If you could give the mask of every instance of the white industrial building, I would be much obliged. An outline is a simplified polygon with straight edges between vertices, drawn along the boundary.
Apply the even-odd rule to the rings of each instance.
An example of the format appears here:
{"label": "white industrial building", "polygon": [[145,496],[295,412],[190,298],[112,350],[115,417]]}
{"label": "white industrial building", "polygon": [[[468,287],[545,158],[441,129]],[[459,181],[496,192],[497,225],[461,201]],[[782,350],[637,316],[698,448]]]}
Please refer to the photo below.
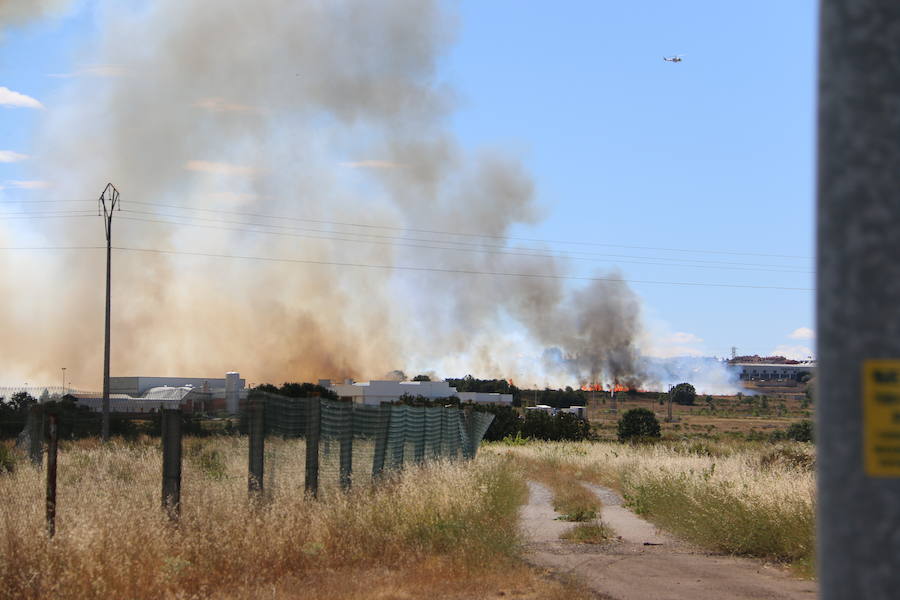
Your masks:
{"label": "white industrial building", "polygon": [[412,381],[374,380],[363,382],[355,382],[347,379],[344,383],[333,383],[329,380],[320,380],[318,384],[329,389],[342,398],[352,399],[356,403],[371,405],[378,405],[384,402],[397,402],[404,396],[420,397],[434,400],[458,397],[463,403],[512,405],[512,394],[473,392],[459,392],[445,381]]}
{"label": "white industrial building", "polygon": [[746,363],[733,363],[731,365],[740,369],[739,378],[744,381],[775,381],[800,380],[803,375],[813,375],[816,370],[816,362],[804,362],[792,364],[768,363],[757,363],[750,362]]}
{"label": "white industrial building", "polygon": [[[149,413],[163,409],[179,408],[188,405],[193,409],[195,405],[199,408],[208,395],[189,386],[176,387],[161,386],[149,389],[142,395],[137,397],[120,393],[110,394],[110,411],[116,413]],[[95,412],[102,412],[102,395],[95,393],[88,394],[82,393],[73,393],[68,395],[80,405],[85,406]]]}
{"label": "white industrial building", "polygon": [[162,394],[161,388],[189,388],[209,395],[206,410],[223,410],[228,413],[234,414],[238,412],[240,399],[244,394],[246,382],[238,372],[227,372],[224,378],[147,377],[143,376],[131,377],[110,377],[110,393],[118,393],[136,397],[143,397],[152,390],[157,390],[156,395]]}
{"label": "white industrial building", "polygon": [[[110,411],[117,413],[147,413],[166,408],[181,408],[194,412],[204,412],[223,411],[234,415],[238,412],[241,398],[246,397],[245,382],[237,372],[227,372],[224,378],[143,377],[110,377]],[[102,393],[74,393],[69,395],[81,405],[98,412],[102,410]]]}

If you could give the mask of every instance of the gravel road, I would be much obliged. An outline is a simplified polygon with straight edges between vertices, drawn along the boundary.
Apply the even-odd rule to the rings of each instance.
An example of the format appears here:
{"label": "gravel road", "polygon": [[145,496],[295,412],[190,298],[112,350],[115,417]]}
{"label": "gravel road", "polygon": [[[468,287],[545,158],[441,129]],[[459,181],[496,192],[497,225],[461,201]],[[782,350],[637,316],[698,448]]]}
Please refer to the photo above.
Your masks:
{"label": "gravel road", "polygon": [[558,536],[574,524],[555,520],[559,515],[552,509],[552,496],[549,490],[540,484],[529,482],[529,502],[521,511],[522,524],[529,541],[529,560],[537,565],[575,576],[602,597],[618,600],[712,600],[735,599],[809,600],[817,596],[817,583],[794,578],[780,568],[750,559],[708,553],[686,544],[667,534],[660,532],[650,523],[642,519],[623,506],[621,498],[612,490],[598,486],[586,484],[603,502],[601,517],[604,523],[615,531],[618,539],[602,545],[577,544],[560,540]]}

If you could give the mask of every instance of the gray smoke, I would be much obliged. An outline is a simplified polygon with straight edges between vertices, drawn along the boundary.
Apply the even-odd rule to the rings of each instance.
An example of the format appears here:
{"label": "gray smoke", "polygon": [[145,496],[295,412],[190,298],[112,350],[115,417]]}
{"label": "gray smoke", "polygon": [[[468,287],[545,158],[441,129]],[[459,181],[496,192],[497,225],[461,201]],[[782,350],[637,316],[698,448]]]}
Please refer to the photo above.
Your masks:
{"label": "gray smoke", "polygon": [[7,27],[26,23],[33,20],[63,14],[73,0],[0,0],[0,39],[2,39],[2,32]]}
{"label": "gray smoke", "polygon": [[[83,51],[85,64],[107,65],[106,77],[68,78],[60,95],[44,100],[48,113],[38,145],[37,177],[52,183],[47,195],[61,199],[95,197],[109,180],[121,190],[123,210],[114,219],[114,246],[168,251],[540,275],[566,275],[566,264],[560,260],[473,251],[517,246],[499,239],[517,225],[539,220],[532,179],[516,157],[497,151],[463,149],[447,124],[456,100],[453,90],[438,77],[438,65],[454,37],[454,16],[437,0],[385,0],[310,2],[287,0],[159,0],[133,13],[110,0],[103,9],[102,42]],[[238,368],[253,381],[377,376],[395,369],[428,368],[439,363],[484,376],[516,376],[525,383],[542,379],[629,383],[641,377],[634,341],[640,329],[638,300],[623,281],[596,282],[574,292],[560,279],[357,268],[117,250],[114,257],[112,374],[211,375]],[[19,277],[17,289],[0,290],[16,304],[0,316],[0,343],[20,349],[6,367],[31,377],[52,378],[64,364],[75,385],[97,386],[101,366],[104,258],[100,251],[6,257],[3,268]],[[102,245],[103,229],[99,218],[40,224],[39,232],[0,231],[4,244],[32,235],[59,245]],[[519,335],[557,351],[544,373],[529,372],[516,362]],[[251,223],[276,224],[283,236],[250,233]],[[160,224],[174,214],[218,220]],[[285,215],[276,222],[233,212]],[[364,223],[394,228],[375,230],[332,223]],[[432,231],[458,231],[491,237],[447,236]],[[207,210],[184,212],[164,205],[190,206]]]}

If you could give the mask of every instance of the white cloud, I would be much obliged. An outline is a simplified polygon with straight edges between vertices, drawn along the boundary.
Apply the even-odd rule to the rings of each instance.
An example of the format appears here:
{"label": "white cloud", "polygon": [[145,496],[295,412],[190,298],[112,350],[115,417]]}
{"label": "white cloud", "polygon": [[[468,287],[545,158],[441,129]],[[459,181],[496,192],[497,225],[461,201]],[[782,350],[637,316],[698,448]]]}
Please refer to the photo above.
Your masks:
{"label": "white cloud", "polygon": [[645,355],[658,358],[669,358],[683,356],[703,356],[706,354],[702,350],[692,345],[703,343],[703,341],[700,337],[692,333],[684,332],[676,332],[670,334],[655,336],[642,345],[642,350]]}
{"label": "white cloud", "polygon": [[0,85],[0,106],[13,107],[19,107],[39,109],[45,108],[39,101],[26,95],[14,91]]}
{"label": "white cloud", "polygon": [[99,77],[103,78],[124,76],[128,73],[127,69],[121,65],[108,64],[106,65],[87,65],[81,66],[71,73],[61,73],[49,74],[48,77],[59,78],[94,77]]}
{"label": "white cloud", "polygon": [[780,344],[769,354],[773,356],[783,356],[786,358],[796,360],[806,360],[813,356],[813,350],[807,346],[799,345],[794,345]]}
{"label": "white cloud", "polygon": [[11,180],[5,182],[8,186],[13,188],[33,190],[38,189],[45,189],[50,186],[49,182],[32,180]]}
{"label": "white cloud", "polygon": [[341,162],[340,166],[351,168],[364,168],[387,169],[397,168],[403,166],[399,163],[382,160],[360,160],[362,161]]}
{"label": "white cloud", "polygon": [[239,165],[231,163],[199,160],[191,160],[186,163],[185,168],[190,171],[201,172],[223,175],[234,175],[251,176],[261,173],[260,169],[244,165]]}
{"label": "white cloud", "polygon": [[694,334],[692,333],[680,332],[676,332],[668,337],[666,341],[673,343],[684,344],[688,344],[701,343],[703,340]]}
{"label": "white cloud", "polygon": [[801,327],[794,330],[788,337],[792,339],[802,339],[802,340],[815,338],[815,332],[810,328],[805,327]]}
{"label": "white cloud", "polygon": [[215,112],[246,112],[255,110],[253,107],[228,101],[223,98],[215,97],[202,99],[193,104],[194,107]]}
{"label": "white cloud", "polygon": [[27,155],[18,153],[13,151],[5,150],[0,150],[0,163],[10,163],[28,159],[30,157]]}

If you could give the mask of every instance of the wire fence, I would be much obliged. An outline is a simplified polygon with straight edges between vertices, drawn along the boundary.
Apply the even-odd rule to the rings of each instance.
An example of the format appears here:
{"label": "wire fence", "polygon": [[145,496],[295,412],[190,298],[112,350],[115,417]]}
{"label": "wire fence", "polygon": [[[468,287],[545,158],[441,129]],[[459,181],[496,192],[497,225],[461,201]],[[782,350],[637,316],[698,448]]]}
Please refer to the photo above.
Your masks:
{"label": "wire fence", "polygon": [[[474,458],[483,437],[494,418],[493,414],[454,404],[415,405],[386,403],[375,406],[319,397],[316,393],[306,397],[289,397],[267,392],[251,391],[241,411],[239,429],[248,433],[247,489],[252,497],[261,498],[266,487],[275,487],[275,473],[284,487],[299,491],[301,483],[307,495],[320,498],[343,492],[356,485],[373,485],[387,473],[432,460],[464,460]],[[37,466],[43,464],[44,444],[47,440],[47,529],[50,536],[55,532],[57,441],[73,435],[78,427],[95,428],[97,423],[95,414],[52,402],[31,405],[18,442]],[[164,409],[153,416],[160,429],[163,467],[162,488],[162,506],[174,520],[179,517],[181,503],[182,437],[189,430],[190,418],[179,409]],[[189,453],[199,448],[192,444]]]}

